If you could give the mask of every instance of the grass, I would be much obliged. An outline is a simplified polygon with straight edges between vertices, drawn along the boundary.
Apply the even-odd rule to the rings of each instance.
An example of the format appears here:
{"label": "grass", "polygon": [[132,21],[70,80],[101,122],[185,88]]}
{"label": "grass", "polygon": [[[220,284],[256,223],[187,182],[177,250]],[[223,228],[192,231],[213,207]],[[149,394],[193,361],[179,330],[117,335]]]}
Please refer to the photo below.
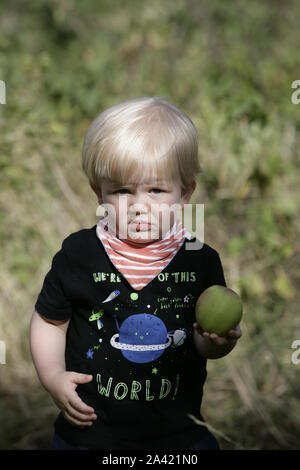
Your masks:
{"label": "grass", "polygon": [[246,308],[242,324],[243,336],[235,350],[227,357],[209,362],[202,412],[224,449],[296,449],[299,445],[299,367],[291,362],[291,343],[300,337],[299,307],[300,256],[299,231],[300,107],[291,103],[291,84],[298,76],[300,57],[298,51],[300,5],[295,1],[216,1],[174,0],[144,2],[142,9],[138,0],[124,1],[37,0],[29,2],[14,0],[0,4],[0,78],[7,83],[6,105],[0,105],[0,227],[1,247],[0,281],[0,339],[7,343],[7,365],[0,365],[0,449],[31,449],[48,448],[57,409],[38,381],[30,356],[28,340],[29,324],[35,301],[54,254],[69,233],[94,224],[97,200],[81,170],[80,155],[84,134],[92,118],[106,107],[131,97],[146,95],[164,96],[191,115],[199,133],[199,156],[203,171],[192,201],[205,203],[205,240],[220,252],[227,284],[241,295]]}

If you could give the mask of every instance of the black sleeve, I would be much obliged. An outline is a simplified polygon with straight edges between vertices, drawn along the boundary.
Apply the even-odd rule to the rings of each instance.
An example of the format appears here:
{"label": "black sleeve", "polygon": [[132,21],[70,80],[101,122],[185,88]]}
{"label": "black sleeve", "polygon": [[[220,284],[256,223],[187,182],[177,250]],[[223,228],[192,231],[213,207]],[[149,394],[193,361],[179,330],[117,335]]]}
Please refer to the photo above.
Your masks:
{"label": "black sleeve", "polygon": [[71,302],[68,298],[65,291],[65,281],[70,275],[70,271],[68,261],[63,242],[61,249],[53,257],[51,268],[45,276],[42,288],[35,304],[35,310],[41,315],[54,320],[66,320],[70,318],[72,314]]}
{"label": "black sleeve", "polygon": [[222,265],[220,257],[217,251],[213,249],[213,253],[210,258],[210,261],[208,269],[208,273],[206,281],[206,288],[207,288],[213,285],[221,285],[225,287],[227,287],[227,285],[225,279]]}

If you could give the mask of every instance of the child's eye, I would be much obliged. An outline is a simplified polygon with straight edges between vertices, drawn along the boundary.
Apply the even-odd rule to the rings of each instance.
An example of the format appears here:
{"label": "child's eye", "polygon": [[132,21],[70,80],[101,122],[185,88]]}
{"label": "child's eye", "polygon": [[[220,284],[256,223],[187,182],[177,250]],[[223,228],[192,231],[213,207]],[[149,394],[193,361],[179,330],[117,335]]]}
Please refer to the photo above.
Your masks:
{"label": "child's eye", "polygon": [[123,192],[128,192],[129,190],[125,188],[120,188],[122,189],[119,189],[113,192],[115,193],[126,194]]}
{"label": "child's eye", "polygon": [[150,190],[157,192],[162,192],[164,191],[158,188],[153,188]]}
{"label": "child's eye", "polygon": [[[126,194],[124,193],[129,192],[129,190],[125,188],[120,188],[122,189],[119,189],[113,192],[115,193]],[[163,190],[158,188],[152,188],[151,191],[153,191],[157,194],[161,193],[162,191],[163,193]]]}

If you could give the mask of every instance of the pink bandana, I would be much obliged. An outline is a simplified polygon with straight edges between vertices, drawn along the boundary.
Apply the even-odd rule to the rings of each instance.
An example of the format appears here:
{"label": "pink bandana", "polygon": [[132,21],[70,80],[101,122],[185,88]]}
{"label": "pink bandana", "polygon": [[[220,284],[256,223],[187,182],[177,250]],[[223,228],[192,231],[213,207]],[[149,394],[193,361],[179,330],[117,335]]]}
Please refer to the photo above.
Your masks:
{"label": "pink bandana", "polygon": [[107,222],[99,218],[96,228],[96,232],[104,247],[110,259],[115,266],[123,275],[135,290],[140,290],[144,287],[162,271],[170,262],[184,243],[185,238],[191,239],[191,235],[182,224],[182,222],[176,219],[173,226],[162,239],[146,244],[139,245],[133,241],[129,240],[120,239],[116,236],[107,230]]}

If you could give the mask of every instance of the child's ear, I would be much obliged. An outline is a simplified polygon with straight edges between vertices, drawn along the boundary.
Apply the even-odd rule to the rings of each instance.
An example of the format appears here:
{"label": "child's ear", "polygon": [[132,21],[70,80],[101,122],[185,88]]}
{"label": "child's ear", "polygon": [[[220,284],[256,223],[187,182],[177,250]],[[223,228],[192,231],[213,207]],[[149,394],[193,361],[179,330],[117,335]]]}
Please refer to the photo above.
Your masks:
{"label": "child's ear", "polygon": [[194,180],[193,179],[187,190],[181,192],[181,202],[182,206],[187,203],[188,203],[196,187],[196,181]]}
{"label": "child's ear", "polygon": [[102,194],[101,190],[100,190],[94,185],[90,181],[90,185],[92,189],[95,193],[98,199],[98,203],[101,204],[103,201]]}

